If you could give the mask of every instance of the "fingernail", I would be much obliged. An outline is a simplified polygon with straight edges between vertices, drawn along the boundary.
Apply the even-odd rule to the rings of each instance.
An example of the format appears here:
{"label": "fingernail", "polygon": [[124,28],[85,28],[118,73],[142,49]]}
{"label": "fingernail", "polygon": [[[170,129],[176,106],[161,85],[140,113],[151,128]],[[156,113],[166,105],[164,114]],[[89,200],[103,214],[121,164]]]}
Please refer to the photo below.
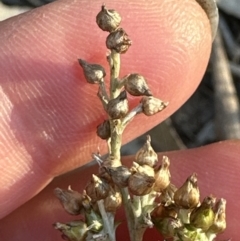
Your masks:
{"label": "fingernail", "polygon": [[212,41],[213,41],[216,35],[217,29],[218,28],[219,16],[216,0],[196,0],[196,1],[202,8],[205,12],[208,17],[208,18],[210,22],[212,34]]}

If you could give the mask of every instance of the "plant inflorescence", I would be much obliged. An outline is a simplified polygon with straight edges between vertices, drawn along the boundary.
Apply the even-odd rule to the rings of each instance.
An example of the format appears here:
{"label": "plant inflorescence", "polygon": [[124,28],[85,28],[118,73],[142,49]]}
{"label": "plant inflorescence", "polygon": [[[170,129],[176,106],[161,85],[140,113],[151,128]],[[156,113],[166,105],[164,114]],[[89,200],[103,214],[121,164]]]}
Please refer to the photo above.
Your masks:
{"label": "plant inflorescence", "polygon": [[[154,115],[166,108],[168,103],[154,97],[144,77],[138,73],[132,73],[122,78],[119,77],[120,65],[120,55],[127,52],[132,43],[124,29],[120,27],[121,17],[117,11],[107,8],[103,5],[96,18],[96,22],[101,29],[110,33],[106,39],[106,45],[110,52],[107,57],[110,68],[110,91],[106,90],[105,81],[106,73],[103,67],[97,64],[92,64],[79,58],[79,63],[82,68],[85,77],[88,83],[98,85],[99,89],[97,94],[109,119],[103,121],[97,128],[97,135],[107,142],[109,153],[107,158],[102,158],[99,153],[92,155],[99,165],[99,174],[93,174],[85,188],[81,193],[70,188],[66,190],[55,188],[55,194],[67,212],[72,215],[79,215],[77,220],[65,224],[58,222],[53,226],[62,232],[63,239],[71,241],[116,241],[115,233],[118,223],[115,219],[115,213],[122,204],[125,208],[126,217],[131,241],[142,241],[145,229],[154,227],[166,238],[171,238],[175,241],[213,241],[218,234],[226,229],[225,215],[226,201],[222,198],[218,200],[212,195],[205,197],[201,203],[200,198],[200,193],[197,183],[197,177],[195,173],[188,177],[183,185],[177,189],[171,182],[170,167],[170,159],[164,155],[160,163],[157,155],[151,146],[151,139],[148,135],[144,146],[137,152],[130,168],[122,165],[120,153],[122,134],[128,124],[138,114],[142,113],[148,116]],[[129,111],[128,98],[129,94],[133,96],[142,96],[141,102],[134,108]]]}

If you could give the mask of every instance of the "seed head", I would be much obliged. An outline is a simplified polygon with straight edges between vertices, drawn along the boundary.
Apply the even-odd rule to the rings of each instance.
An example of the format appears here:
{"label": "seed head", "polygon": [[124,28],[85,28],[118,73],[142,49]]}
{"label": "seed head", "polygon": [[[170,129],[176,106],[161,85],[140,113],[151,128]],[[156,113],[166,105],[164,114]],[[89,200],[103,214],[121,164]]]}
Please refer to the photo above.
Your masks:
{"label": "seed head", "polygon": [[117,209],[121,206],[122,202],[122,197],[120,192],[118,188],[115,185],[114,189],[112,186],[111,188],[108,195],[104,200],[104,204],[106,212],[116,212]]}
{"label": "seed head", "polygon": [[95,202],[102,199],[106,198],[108,195],[110,187],[109,184],[102,179],[93,174],[90,182],[87,186],[86,188],[86,192],[93,202]]}
{"label": "seed head", "polygon": [[196,228],[200,228],[204,231],[207,231],[212,224],[213,224],[214,218],[213,206],[215,205],[216,199],[216,198],[212,196],[205,197],[201,205],[197,208],[192,211],[190,218],[190,223]]}
{"label": "seed head", "polygon": [[58,223],[53,224],[54,228],[57,229],[62,232],[62,237],[64,240],[75,241],[83,241],[86,239],[87,233],[89,230],[86,223],[80,220],[78,221],[73,221],[65,224],[57,222]]}
{"label": "seed head", "polygon": [[172,217],[166,217],[162,219],[153,219],[153,221],[155,226],[165,238],[170,238],[174,237],[177,229],[181,227],[182,224],[181,223],[179,219],[176,219]]}
{"label": "seed head", "polygon": [[162,191],[169,186],[170,182],[170,177],[171,177],[169,169],[170,163],[169,157],[163,156],[162,163],[161,167],[156,171],[155,176],[155,181],[154,190],[158,192],[160,192]]}
{"label": "seed head", "polygon": [[118,166],[120,167],[106,167],[107,172],[108,172],[112,179],[114,183],[115,184],[119,187],[124,188],[122,187],[127,187],[128,183],[128,180],[131,174],[131,173],[127,167],[123,166]]}
{"label": "seed head", "polygon": [[118,28],[113,32],[111,32],[108,36],[106,40],[106,44],[107,48],[111,50],[115,50],[118,53],[122,54],[126,52],[130,46],[131,46],[132,42],[127,34],[122,28]]}
{"label": "seed head", "polygon": [[166,206],[168,206],[172,204],[173,202],[174,204],[174,193],[176,192],[177,188],[171,183],[161,192],[160,201],[160,202]]}
{"label": "seed head", "polygon": [[97,134],[101,139],[105,140],[110,138],[111,132],[110,128],[110,124],[109,120],[104,120],[104,122],[97,126]]}
{"label": "seed head", "polygon": [[214,221],[212,225],[207,232],[217,234],[223,232],[226,228],[226,200],[222,198],[216,203],[214,210],[215,208],[214,212],[215,216],[214,217]]}
{"label": "seed head", "polygon": [[173,205],[167,206],[160,204],[162,205],[157,206],[153,211],[151,214],[151,216],[155,219],[162,219],[168,217],[177,218],[177,211],[175,206]]}
{"label": "seed head", "polygon": [[113,119],[120,119],[124,117],[125,117],[128,112],[129,108],[128,103],[126,92],[127,91],[122,91],[119,95],[119,96],[114,99],[110,100],[107,105],[107,112],[109,116]]}
{"label": "seed head", "polygon": [[105,5],[102,5],[101,11],[100,11],[96,17],[96,20],[98,27],[104,31],[112,32],[112,31],[116,30],[119,26],[121,22],[121,18],[120,14],[116,11],[112,9],[106,9]]}
{"label": "seed head", "polygon": [[92,64],[88,63],[85,61],[81,59],[78,60],[78,61],[83,70],[84,74],[85,77],[88,83],[93,84],[98,84],[103,81],[103,79],[106,75],[106,73],[104,69],[101,65],[96,64]]}
{"label": "seed head", "polygon": [[195,208],[199,204],[200,196],[200,192],[197,183],[197,177],[195,173],[188,177],[187,179],[183,185],[175,192],[174,196],[174,200],[177,206],[188,209]]}
{"label": "seed head", "polygon": [[155,181],[154,177],[150,176],[149,176],[146,174],[138,172],[136,172],[129,177],[128,182],[128,187],[130,192],[134,195],[138,196],[142,196],[148,194],[152,191],[152,187],[153,187]]}
{"label": "seed head", "polygon": [[141,96],[145,95],[148,96],[152,96],[152,95],[151,91],[150,91],[145,78],[141,75],[136,73],[132,74],[127,75],[129,76],[124,77],[125,81],[125,88],[129,94],[133,95],[134,96]]}
{"label": "seed head", "polygon": [[137,172],[146,174],[146,175],[154,177],[155,173],[154,174],[154,169],[150,166],[143,164],[145,165],[140,165],[136,162],[133,162],[133,166],[131,167],[130,171],[133,173]]}
{"label": "seed head", "polygon": [[148,165],[152,167],[154,167],[158,161],[158,156],[156,152],[153,149],[151,145],[151,139],[149,135],[147,135],[147,139],[144,145],[136,154],[135,158],[136,162],[140,164],[140,165],[144,165],[144,164]]}
{"label": "seed head", "polygon": [[169,102],[163,102],[163,101],[152,96],[144,96],[141,101],[141,102],[143,106],[143,113],[148,116],[154,115],[155,114],[161,111],[167,107],[168,103]]}
{"label": "seed head", "polygon": [[72,190],[70,186],[67,191],[59,188],[55,188],[54,193],[56,196],[60,201],[62,205],[67,212],[72,215],[79,215],[81,211],[82,207],[82,196],[79,192],[75,191]]}

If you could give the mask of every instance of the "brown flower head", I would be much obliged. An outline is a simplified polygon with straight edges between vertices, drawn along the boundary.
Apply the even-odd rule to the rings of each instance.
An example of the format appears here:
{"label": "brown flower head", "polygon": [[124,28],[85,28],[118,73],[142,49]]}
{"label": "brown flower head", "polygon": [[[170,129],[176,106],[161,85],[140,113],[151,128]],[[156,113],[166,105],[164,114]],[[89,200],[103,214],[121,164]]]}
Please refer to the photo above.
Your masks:
{"label": "brown flower head", "polygon": [[134,96],[141,96],[145,95],[148,96],[152,96],[152,95],[151,91],[150,91],[145,78],[142,75],[135,73],[131,74],[127,75],[129,76],[124,77],[125,83],[125,88],[129,94],[130,94]]}
{"label": "brown flower head", "polygon": [[116,30],[119,26],[121,22],[121,18],[120,14],[116,11],[112,9],[106,9],[105,5],[102,5],[101,10],[97,15],[96,17],[96,21],[99,27],[100,28],[104,31],[106,31],[111,32]]}
{"label": "brown flower head", "polygon": [[131,46],[132,42],[129,38],[127,34],[122,28],[119,28],[113,32],[109,34],[106,40],[106,45],[108,49],[113,50],[114,50],[118,53],[122,54],[126,52],[130,46]]}
{"label": "brown flower head", "polygon": [[81,211],[82,207],[82,196],[79,192],[75,191],[72,190],[70,186],[69,186],[68,190],[64,190],[59,188],[54,189],[54,193],[56,196],[60,201],[62,205],[67,212],[72,215],[79,215]]}

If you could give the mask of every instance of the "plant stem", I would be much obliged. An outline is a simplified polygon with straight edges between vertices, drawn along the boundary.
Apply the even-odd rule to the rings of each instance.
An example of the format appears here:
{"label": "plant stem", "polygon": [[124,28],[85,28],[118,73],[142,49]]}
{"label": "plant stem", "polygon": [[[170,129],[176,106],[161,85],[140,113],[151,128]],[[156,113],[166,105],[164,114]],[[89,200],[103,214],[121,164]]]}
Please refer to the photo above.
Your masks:
{"label": "plant stem", "polygon": [[111,77],[110,78],[110,99],[116,98],[119,95],[120,91],[118,87],[118,80],[120,69],[120,54],[118,53],[114,50],[112,50],[110,55],[109,57],[110,73]]}
{"label": "plant stem", "polygon": [[112,226],[112,222],[113,221],[109,220],[109,218],[105,210],[105,209],[104,205],[103,200],[99,200],[98,202],[97,200],[98,207],[102,217],[102,219],[104,223],[104,228],[106,233],[108,233],[109,239],[109,241],[113,241],[117,240],[115,238],[115,229],[113,224]]}
{"label": "plant stem", "polygon": [[140,104],[137,106],[128,113],[122,121],[122,124],[124,128],[125,128],[130,121],[138,114],[142,112],[142,104]]}
{"label": "plant stem", "polygon": [[122,131],[121,120],[110,120],[111,136],[111,141],[110,145],[111,149],[110,152],[110,156],[112,161],[112,165],[110,165],[116,167],[122,165],[121,162],[121,156],[120,152],[122,141]]}
{"label": "plant stem", "polygon": [[126,188],[122,188],[121,191],[123,201],[124,205],[125,211],[128,227],[130,238],[131,241],[135,241],[135,236],[134,217],[131,201],[130,197],[127,186]]}

